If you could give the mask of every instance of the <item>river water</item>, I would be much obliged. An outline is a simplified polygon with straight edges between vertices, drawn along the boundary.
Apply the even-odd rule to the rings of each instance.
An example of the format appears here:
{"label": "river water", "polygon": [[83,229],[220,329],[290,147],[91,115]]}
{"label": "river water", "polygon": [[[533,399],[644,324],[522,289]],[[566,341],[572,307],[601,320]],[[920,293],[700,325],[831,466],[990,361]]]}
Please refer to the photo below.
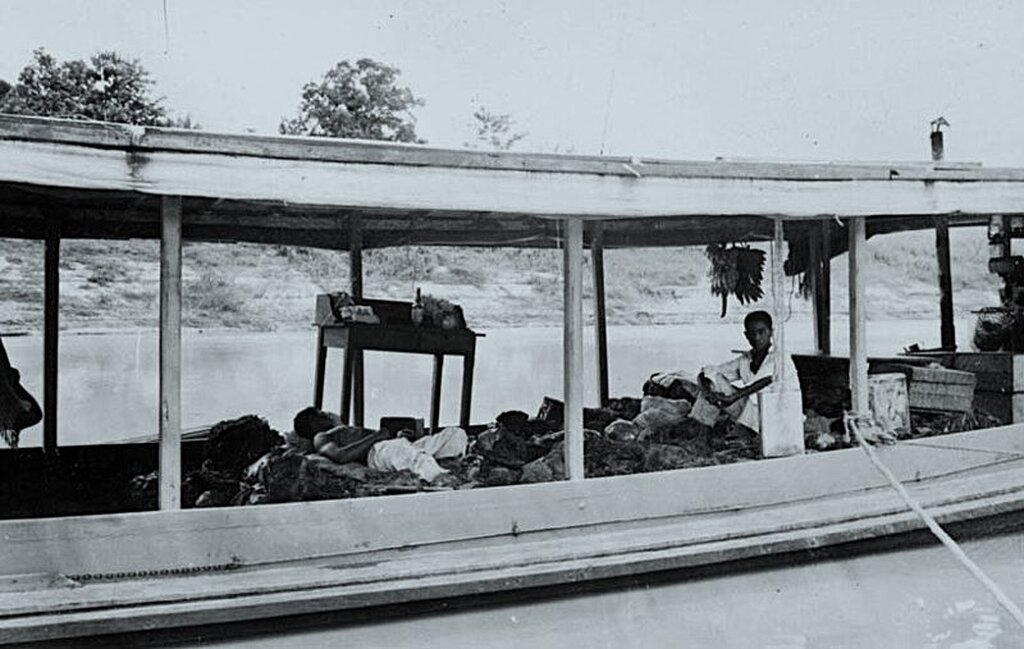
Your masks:
{"label": "river water", "polygon": [[[316,332],[312,330],[286,333],[186,332],[183,336],[182,422],[186,430],[251,413],[265,417],[276,430],[290,430],[292,415],[312,402]],[[91,444],[155,434],[158,427],[158,338],[155,332],[84,335],[60,334],[58,436],[61,445]],[[475,424],[490,421],[501,412],[512,408],[535,414],[544,396],[562,397],[562,333],[559,327],[487,329],[478,343],[471,419]],[[729,358],[731,350],[747,347],[739,324],[700,323],[681,325],[610,327],[608,334],[611,396],[639,396],[644,379],[656,371],[697,368]],[[381,416],[417,416],[429,421],[429,396],[433,363],[430,356],[374,352],[366,352],[366,424],[375,427]],[[938,345],[938,325],[933,321],[870,322],[867,333],[870,354],[894,354],[913,342],[925,347]],[[27,388],[42,400],[42,341],[40,336],[6,337],[4,343]],[[441,424],[458,422],[461,359],[447,357],[442,393]],[[340,403],[341,350],[332,350],[328,357],[325,408],[337,410]],[[795,354],[813,351],[812,324],[799,320],[786,325],[786,347]],[[596,404],[595,354],[592,327],[585,335],[586,403]],[[833,331],[834,353],[846,353],[847,323],[836,320]],[[41,425],[22,432],[23,446],[41,444]],[[957,327],[962,349],[968,346],[971,330],[965,321]]]}
{"label": "river water", "polygon": [[[944,548],[939,545],[684,581],[669,581],[568,597],[357,624],[338,629],[299,631],[243,641],[205,642],[201,646],[262,649],[274,647],[326,648],[343,646],[400,649],[420,649],[424,647],[510,649],[560,649],[564,647],[623,649],[674,648],[799,649],[1004,649],[1024,647],[1024,631]],[[1020,536],[1001,536],[966,542],[963,549],[1018,602],[1024,602],[1024,547]]]}

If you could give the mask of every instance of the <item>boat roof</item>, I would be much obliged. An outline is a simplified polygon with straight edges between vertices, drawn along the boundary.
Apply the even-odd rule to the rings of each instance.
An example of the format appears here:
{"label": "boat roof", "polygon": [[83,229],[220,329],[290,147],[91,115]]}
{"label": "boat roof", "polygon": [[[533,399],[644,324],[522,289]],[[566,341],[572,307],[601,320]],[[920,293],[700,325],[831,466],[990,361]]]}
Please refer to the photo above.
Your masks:
{"label": "boat roof", "polygon": [[[1024,215],[1024,168],[986,168],[976,163],[916,162],[780,162],[737,160],[681,161],[636,157],[588,156],[445,149],[415,145],[325,138],[245,135],[20,116],[0,115],[0,236],[43,238],[47,218],[59,217],[62,238],[159,238],[160,196],[182,196],[186,239],[260,242],[348,249],[352,223],[360,223],[363,248],[408,244],[557,247],[564,218],[602,224],[605,247],[669,246],[771,238],[773,219],[784,219],[791,243],[800,239],[814,221],[868,216],[868,234],[931,227],[936,216],[946,216],[953,225],[985,223],[990,215]],[[588,243],[594,227],[586,227]]]}

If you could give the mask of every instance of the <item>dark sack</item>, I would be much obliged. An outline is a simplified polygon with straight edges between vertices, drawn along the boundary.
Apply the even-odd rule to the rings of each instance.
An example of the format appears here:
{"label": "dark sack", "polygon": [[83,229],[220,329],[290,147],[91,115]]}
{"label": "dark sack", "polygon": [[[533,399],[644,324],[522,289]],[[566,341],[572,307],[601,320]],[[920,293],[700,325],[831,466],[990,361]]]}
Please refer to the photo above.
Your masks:
{"label": "dark sack", "polygon": [[0,341],[0,434],[10,447],[17,446],[19,432],[40,422],[42,418],[42,412],[36,400],[20,385],[20,373],[11,365]]}

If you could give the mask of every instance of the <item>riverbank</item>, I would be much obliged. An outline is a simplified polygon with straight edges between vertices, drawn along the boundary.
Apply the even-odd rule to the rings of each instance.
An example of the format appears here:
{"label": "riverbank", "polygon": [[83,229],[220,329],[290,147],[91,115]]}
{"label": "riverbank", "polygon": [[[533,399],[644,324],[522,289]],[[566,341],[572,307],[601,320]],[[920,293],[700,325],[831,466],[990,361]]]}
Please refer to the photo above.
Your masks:
{"label": "riverbank", "polygon": [[[303,331],[312,323],[315,295],[345,289],[349,282],[347,253],[272,245],[187,243],[184,249],[183,319],[186,327],[194,330]],[[557,250],[440,248],[408,247],[367,251],[364,262],[364,294],[373,297],[411,301],[417,289],[461,304],[471,328],[555,325],[562,321],[561,252]],[[154,329],[158,318],[158,241],[84,241],[68,240],[61,244],[61,328],[68,332],[97,333]],[[707,262],[700,248],[610,250],[606,252],[607,321],[613,325],[737,322],[750,308],[770,308],[771,294],[766,278],[766,299],[749,306],[730,301],[727,318],[719,319],[720,301],[710,293]],[[868,307],[871,320],[938,318],[938,294],[932,232],[923,231],[875,237],[868,242]],[[0,332],[40,332],[42,328],[43,243],[0,238]],[[988,252],[983,228],[968,228],[951,232],[955,307],[959,317],[998,301],[998,280],[987,271]],[[846,314],[846,261],[844,255],[833,261],[833,313]],[[796,318],[810,315],[810,303],[799,295],[799,278],[788,278],[785,290],[790,311]],[[592,319],[592,287],[587,263],[584,286],[585,318]]]}

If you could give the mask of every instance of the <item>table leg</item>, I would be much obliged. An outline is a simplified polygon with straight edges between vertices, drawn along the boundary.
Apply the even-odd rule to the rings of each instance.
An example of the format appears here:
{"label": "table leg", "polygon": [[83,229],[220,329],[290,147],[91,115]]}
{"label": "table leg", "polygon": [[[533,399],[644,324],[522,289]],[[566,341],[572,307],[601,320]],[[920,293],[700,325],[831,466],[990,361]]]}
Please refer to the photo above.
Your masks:
{"label": "table leg", "polygon": [[431,397],[430,420],[431,434],[436,434],[439,430],[439,420],[444,357],[443,354],[434,354],[434,366]]}
{"label": "table leg", "polygon": [[343,423],[348,425],[349,419],[352,391],[352,373],[355,353],[351,346],[344,347],[344,361],[342,375],[342,385],[340,415]]}
{"label": "table leg", "polygon": [[317,337],[316,360],[314,383],[314,394],[313,405],[318,409],[322,409],[326,362],[326,357],[327,351],[323,343],[324,335],[322,329],[319,329]]}
{"label": "table leg", "polygon": [[469,354],[465,355],[463,359],[463,367],[462,386],[460,416],[460,426],[464,429],[468,429],[470,423],[472,390],[475,355],[475,351],[471,350]]}
{"label": "table leg", "polygon": [[354,425],[362,427],[364,424],[364,407],[365,403],[364,396],[364,375],[363,352],[360,348],[353,351],[353,378],[354,382],[353,391],[353,417]]}

